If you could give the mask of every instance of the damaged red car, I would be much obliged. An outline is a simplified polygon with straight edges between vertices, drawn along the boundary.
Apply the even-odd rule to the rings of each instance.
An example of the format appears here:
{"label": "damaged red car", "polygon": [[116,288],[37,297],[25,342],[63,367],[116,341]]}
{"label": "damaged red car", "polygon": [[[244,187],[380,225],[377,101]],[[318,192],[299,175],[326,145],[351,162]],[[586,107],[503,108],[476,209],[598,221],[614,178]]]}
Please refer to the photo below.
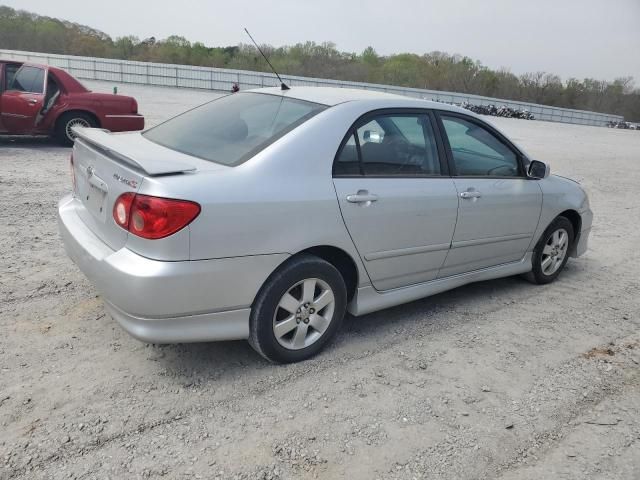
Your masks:
{"label": "damaged red car", "polygon": [[0,135],[25,135],[36,136],[43,135],[52,136],[65,146],[73,144],[75,137],[73,127],[77,126],[102,128],[114,132],[142,130],[144,126],[144,117],[138,113],[138,105],[134,98],[122,95],[95,93],[88,90],[76,79],[64,70],[50,66],[12,61],[0,60]]}

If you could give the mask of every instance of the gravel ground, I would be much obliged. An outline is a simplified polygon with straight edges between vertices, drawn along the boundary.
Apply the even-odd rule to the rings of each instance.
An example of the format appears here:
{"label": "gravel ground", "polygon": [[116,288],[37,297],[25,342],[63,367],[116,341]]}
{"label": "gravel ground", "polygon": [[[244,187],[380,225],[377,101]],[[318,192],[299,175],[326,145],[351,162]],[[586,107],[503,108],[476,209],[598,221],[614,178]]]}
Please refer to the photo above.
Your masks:
{"label": "gravel ground", "polygon": [[[550,162],[554,171],[580,180],[588,188],[595,217],[589,253],[570,262],[557,283],[535,287],[516,277],[481,283],[363,317],[347,319],[335,342],[316,359],[296,365],[276,366],[266,363],[243,342],[161,346],[145,345],[126,335],[105,312],[97,292],[64,253],[55,225],[56,202],[69,188],[68,151],[45,140],[0,140],[0,478],[46,479],[75,478],[338,479],[541,479],[640,479],[640,208],[636,197],[640,180],[640,132],[497,118],[495,122],[536,157]],[[119,91],[136,95],[150,125],[215,96],[209,92],[124,86]],[[90,83],[95,90],[109,91],[113,85]]]}

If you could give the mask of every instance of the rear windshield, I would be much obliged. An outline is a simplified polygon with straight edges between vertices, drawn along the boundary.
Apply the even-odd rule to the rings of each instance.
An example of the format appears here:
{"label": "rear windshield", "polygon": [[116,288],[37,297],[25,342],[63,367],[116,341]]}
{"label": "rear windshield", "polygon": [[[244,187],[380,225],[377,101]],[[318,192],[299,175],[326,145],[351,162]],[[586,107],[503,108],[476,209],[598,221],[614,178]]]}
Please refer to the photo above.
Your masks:
{"label": "rear windshield", "polygon": [[327,106],[276,95],[253,93],[237,93],[222,97],[189,111],[143,133],[147,139],[174,150],[214,162],[230,166],[238,165],[252,157],[282,136],[326,108]]}

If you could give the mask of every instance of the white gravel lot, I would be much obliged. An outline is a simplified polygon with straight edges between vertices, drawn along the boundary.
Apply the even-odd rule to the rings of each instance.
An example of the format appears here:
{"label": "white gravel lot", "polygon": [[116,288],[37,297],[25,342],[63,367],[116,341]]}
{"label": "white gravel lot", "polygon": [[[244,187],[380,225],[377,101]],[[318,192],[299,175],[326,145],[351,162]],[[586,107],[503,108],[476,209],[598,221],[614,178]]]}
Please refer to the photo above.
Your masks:
{"label": "white gravel lot", "polygon": [[[640,479],[640,203],[640,132],[516,120],[493,120],[537,158],[550,162],[553,171],[580,180],[589,192],[595,217],[589,253],[571,261],[557,283],[535,287],[518,278],[484,282],[359,318],[348,318],[334,343],[313,361],[280,367],[266,363],[244,342],[159,346],[145,345],[128,336],[105,312],[97,292],[64,253],[55,222],[56,202],[69,188],[68,151],[45,140],[0,140],[0,479],[114,478],[329,479]],[[135,94],[149,126],[216,96],[210,92],[119,85],[119,92]],[[112,84],[87,82],[94,90],[110,91]]]}

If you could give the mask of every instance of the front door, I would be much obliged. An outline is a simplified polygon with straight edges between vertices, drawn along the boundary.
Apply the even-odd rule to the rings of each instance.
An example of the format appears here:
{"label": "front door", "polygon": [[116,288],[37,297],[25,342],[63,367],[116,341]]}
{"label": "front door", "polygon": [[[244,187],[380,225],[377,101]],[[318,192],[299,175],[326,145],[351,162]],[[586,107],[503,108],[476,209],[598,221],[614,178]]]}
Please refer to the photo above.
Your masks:
{"label": "front door", "polygon": [[0,103],[0,111],[3,127],[9,134],[21,134],[30,133],[35,129],[37,118],[44,105],[46,68],[25,65],[18,70],[8,88],[2,92]]}
{"label": "front door", "polygon": [[516,261],[522,259],[530,244],[539,220],[542,203],[542,193],[537,181],[526,177],[520,153],[497,132],[471,117],[442,114],[440,116],[449,153],[452,160],[452,173],[459,200],[459,213],[450,251],[439,276],[443,277]]}
{"label": "front door", "polygon": [[387,290],[434,279],[442,265],[448,252],[456,221],[458,203],[456,190],[452,180],[447,174],[441,146],[437,144],[430,115],[424,112],[394,111],[370,115],[357,122],[343,144],[334,164],[334,182],[343,218],[374,287],[378,290]]}

